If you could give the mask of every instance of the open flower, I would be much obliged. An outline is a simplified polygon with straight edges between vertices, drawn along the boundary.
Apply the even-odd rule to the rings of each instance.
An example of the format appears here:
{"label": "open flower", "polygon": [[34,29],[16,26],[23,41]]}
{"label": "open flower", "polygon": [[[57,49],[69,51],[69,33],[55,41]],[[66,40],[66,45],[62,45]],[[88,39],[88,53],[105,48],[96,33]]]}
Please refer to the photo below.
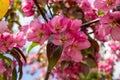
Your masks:
{"label": "open flower", "polygon": [[112,13],[110,13],[100,18],[100,21],[102,25],[103,30],[104,30],[106,35],[110,34],[114,41],[115,40],[120,40],[120,34],[119,36],[120,32],[120,22],[119,24],[120,20],[120,12],[116,11]]}
{"label": "open flower", "polygon": [[70,19],[66,18],[62,16],[56,16],[52,19],[51,20],[48,24],[50,25],[48,27],[52,33],[59,33],[64,32],[67,28],[70,22]]}
{"label": "open flower", "polygon": [[39,42],[41,45],[48,39],[50,31],[48,29],[46,24],[42,24],[38,19],[36,19],[31,22],[26,34],[27,35],[27,39],[28,41]]}
{"label": "open flower", "polygon": [[5,32],[1,34],[0,37],[0,51],[5,52],[12,49],[15,45],[14,39],[12,34],[8,33],[9,32]]}
{"label": "open flower", "polygon": [[115,7],[116,3],[117,5],[119,0],[95,0],[94,5],[97,9],[102,10],[105,12],[107,12]]}

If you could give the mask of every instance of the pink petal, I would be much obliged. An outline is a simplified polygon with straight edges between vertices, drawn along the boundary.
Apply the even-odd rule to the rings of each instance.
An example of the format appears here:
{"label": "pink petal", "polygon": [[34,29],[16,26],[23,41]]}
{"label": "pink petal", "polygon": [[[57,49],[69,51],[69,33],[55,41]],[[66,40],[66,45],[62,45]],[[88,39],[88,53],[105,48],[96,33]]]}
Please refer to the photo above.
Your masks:
{"label": "pink petal", "polygon": [[73,51],[71,53],[71,57],[73,61],[78,62],[82,61],[82,55],[80,51],[78,50]]}
{"label": "pink petal", "polygon": [[120,27],[117,27],[113,28],[111,32],[111,37],[112,35],[113,40],[120,40]]}

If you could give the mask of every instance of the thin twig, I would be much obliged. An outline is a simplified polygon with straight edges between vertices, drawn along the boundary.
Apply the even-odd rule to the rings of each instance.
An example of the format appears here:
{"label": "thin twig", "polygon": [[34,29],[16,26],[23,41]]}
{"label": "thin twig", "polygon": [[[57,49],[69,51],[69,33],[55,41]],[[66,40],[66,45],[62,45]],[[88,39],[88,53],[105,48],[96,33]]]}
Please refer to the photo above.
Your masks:
{"label": "thin twig", "polygon": [[48,9],[51,16],[52,18],[53,16],[52,11],[51,10],[49,4],[47,4]]}
{"label": "thin twig", "polygon": [[83,24],[82,25],[81,27],[83,28],[80,30],[83,30],[87,28],[88,26],[89,28],[89,25],[94,23],[99,22],[100,19],[98,18],[89,22],[87,22]]}
{"label": "thin twig", "polygon": [[38,0],[33,0],[35,4],[40,12],[45,21],[48,22],[47,18],[46,18],[45,14],[39,6],[38,2],[36,1]]}

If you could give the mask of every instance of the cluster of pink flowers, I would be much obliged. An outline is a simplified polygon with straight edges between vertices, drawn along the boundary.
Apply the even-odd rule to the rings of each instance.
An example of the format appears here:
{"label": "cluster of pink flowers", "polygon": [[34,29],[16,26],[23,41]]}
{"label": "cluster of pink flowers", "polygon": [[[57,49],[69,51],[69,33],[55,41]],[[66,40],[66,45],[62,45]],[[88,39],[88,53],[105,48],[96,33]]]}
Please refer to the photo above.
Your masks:
{"label": "cluster of pink flowers", "polygon": [[98,70],[104,72],[108,74],[111,74],[113,70],[114,64],[113,60],[112,60],[109,58],[104,61],[100,61],[98,64]]}
{"label": "cluster of pink flowers", "polygon": [[8,30],[7,23],[4,21],[0,21],[0,31],[1,29],[0,34],[0,43],[1,41],[0,46],[1,46],[0,49],[1,52],[6,52],[10,50],[14,47],[18,47],[19,48],[23,47],[24,43],[25,45],[25,40],[23,32],[19,32],[15,34],[12,34],[9,29]]}
{"label": "cluster of pink flowers", "polygon": [[33,10],[34,4],[33,0],[23,0],[22,5],[22,9],[24,13],[24,15],[28,17],[33,15],[34,13],[34,8]]}
{"label": "cluster of pink flowers", "polygon": [[[98,63],[98,70],[101,72],[109,74],[112,73],[114,64],[113,58],[115,61],[119,61],[120,57],[120,45],[115,42],[114,41],[120,41],[120,34],[119,36],[120,28],[120,11],[117,11],[113,9],[120,3],[120,0],[94,0],[93,6],[92,4],[91,6],[90,0],[48,0],[48,4],[46,0],[45,2],[49,5],[46,7],[50,7],[49,11],[53,9],[53,7],[57,6],[53,4],[61,4],[58,6],[64,5],[61,3],[65,3],[63,8],[65,8],[71,10],[70,12],[75,9],[77,13],[82,15],[81,21],[80,19],[73,19],[77,17],[75,17],[70,15],[70,17],[74,17],[72,19],[68,18],[69,14],[69,12],[67,17],[64,17],[64,14],[68,14],[63,12],[61,6],[59,9],[58,13],[55,12],[51,13],[51,16],[55,15],[51,20],[50,18],[50,21],[42,23],[39,19],[34,19],[30,24],[23,27],[23,32],[19,32],[15,34],[11,33],[9,29],[7,27],[6,23],[3,21],[0,22],[0,50],[2,52],[6,52],[10,50],[14,47],[16,47],[21,48],[25,43],[25,37],[28,41],[40,43],[38,44],[43,45],[46,41],[50,41],[55,45],[59,46],[63,46],[63,49],[61,57],[59,61],[57,62],[59,62],[54,70],[52,70],[54,75],[56,74],[58,79],[65,79],[63,78],[69,79],[78,80],[78,78],[76,74],[80,74],[81,72],[81,64],[78,62],[86,62],[87,65],[86,57],[87,58],[89,58],[89,55],[93,56],[93,58],[95,58]],[[109,40],[115,40],[110,44],[109,45],[110,49],[111,47],[111,55],[109,58],[99,62],[99,59],[100,55],[96,54],[100,51],[96,49],[96,48],[100,48],[98,42],[94,43],[95,42],[90,42],[88,41],[92,39],[97,39],[101,41],[106,42]],[[28,17],[34,15],[34,1],[32,0],[23,0],[22,5],[22,9],[24,13],[24,15]],[[34,63],[35,58],[36,60],[38,59],[38,55],[36,54],[32,54],[34,55],[28,56],[28,58],[27,63],[30,64]],[[41,64],[37,63],[33,65],[30,72],[32,73],[30,74],[34,74],[36,70],[41,68]],[[85,26],[85,28],[83,31],[84,26],[82,26],[82,21],[87,22],[92,20],[97,19],[98,17],[99,21],[93,22],[94,24],[90,23],[89,25]],[[0,74],[2,74],[5,70],[4,63],[0,61],[1,68],[0,70]],[[89,54],[89,51],[85,50],[86,55],[85,57],[81,51],[87,49],[88,47],[89,48],[91,53],[95,53],[93,55]],[[61,61],[67,61],[69,65],[65,65],[63,69],[62,67],[59,63],[63,62]],[[94,34],[94,38],[89,35],[89,30],[92,30]],[[43,3],[39,0],[35,0],[38,1],[38,4]],[[14,0],[10,0],[12,4]],[[70,65],[69,62],[73,62]],[[46,16],[46,12],[45,14],[44,18]],[[73,5],[76,4],[75,6]],[[55,14],[60,14],[58,15]],[[90,38],[87,37],[89,36]],[[91,49],[94,48],[95,48],[95,49]]]}
{"label": "cluster of pink flowers", "polygon": [[78,19],[72,20],[68,18],[66,18],[62,16],[56,16],[47,23],[42,23],[37,19],[33,20],[28,27],[27,31],[26,32],[26,36],[28,41],[36,42],[40,43],[41,46],[46,40],[47,40],[51,39],[51,43],[52,41],[55,45],[64,46],[63,56],[65,54],[66,56],[66,54],[70,57],[72,58],[70,59],[76,62],[78,62],[82,60],[82,55],[80,51],[81,50],[85,49],[90,47],[90,41],[89,43],[87,35],[84,32],[80,31],[82,22],[80,21],[82,20],[76,20]]}
{"label": "cluster of pink flowers", "polygon": [[95,0],[94,2],[94,6],[99,10],[101,10],[105,12],[105,13],[108,12],[108,11],[113,9],[120,1],[120,0]]}
{"label": "cluster of pink flowers", "polygon": [[106,40],[107,42],[107,37],[105,36],[110,35],[110,38],[111,36],[113,40],[115,40],[119,41],[120,39],[120,35],[118,35],[120,31],[120,25],[119,20],[120,22],[120,18],[119,15],[120,17],[120,12],[118,11],[114,11],[113,9],[119,4],[120,0],[105,0],[99,1],[101,0],[95,0],[94,2],[94,6],[96,9],[96,11],[98,14],[99,17],[99,13],[102,12],[103,12],[102,15],[100,15],[99,19],[100,17],[100,25],[98,24],[94,26],[97,26],[96,30],[96,34],[95,34],[97,39],[105,42]]}
{"label": "cluster of pink flowers", "polygon": [[53,77],[57,80],[58,79],[62,79],[62,80],[66,79],[79,80],[78,76],[75,74],[80,74],[80,73],[82,69],[81,65],[78,63],[74,63],[74,64],[67,66],[66,67],[62,69],[62,68],[63,67],[59,66],[55,69],[52,70],[52,73],[54,73],[54,76]]}

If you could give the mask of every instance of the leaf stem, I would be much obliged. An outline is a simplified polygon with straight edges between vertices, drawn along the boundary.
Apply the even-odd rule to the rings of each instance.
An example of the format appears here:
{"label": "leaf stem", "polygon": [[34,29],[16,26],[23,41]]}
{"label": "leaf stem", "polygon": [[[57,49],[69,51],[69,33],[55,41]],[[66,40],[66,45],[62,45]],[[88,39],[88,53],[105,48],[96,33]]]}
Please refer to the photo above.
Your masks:
{"label": "leaf stem", "polygon": [[49,78],[49,74],[50,76],[51,70],[49,68],[49,66],[48,66],[46,75],[45,80],[48,80]]}

